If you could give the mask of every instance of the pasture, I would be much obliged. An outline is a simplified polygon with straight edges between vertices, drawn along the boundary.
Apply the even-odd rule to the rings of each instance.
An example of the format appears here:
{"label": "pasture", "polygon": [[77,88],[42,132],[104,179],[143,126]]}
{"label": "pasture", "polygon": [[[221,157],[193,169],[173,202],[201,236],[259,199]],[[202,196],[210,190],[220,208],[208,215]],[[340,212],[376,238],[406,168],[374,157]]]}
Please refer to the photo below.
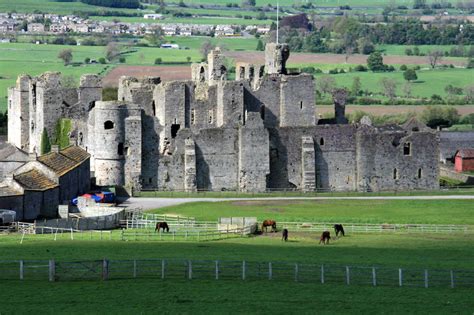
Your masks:
{"label": "pasture", "polygon": [[[96,281],[61,281],[52,284],[46,281],[12,280],[0,282],[3,300],[2,311],[20,313],[30,311],[33,303],[47,312],[128,313],[133,312],[154,313],[158,304],[163,312],[208,313],[221,313],[223,307],[233,309],[232,313],[261,313],[261,309],[274,309],[274,313],[367,313],[421,313],[445,314],[449,312],[468,313],[473,312],[472,289],[389,287],[352,286],[314,283],[299,283],[263,280],[164,280],[150,279]],[[318,245],[319,232],[295,232],[290,229],[289,242],[282,242],[280,233],[268,233],[264,235],[225,239],[217,241],[120,241],[120,232],[114,233],[111,240],[94,235],[93,239],[76,237],[72,241],[66,233],[54,241],[51,235],[26,236],[22,244],[18,235],[0,236],[0,250],[3,260],[30,259],[45,260],[54,258],[58,261],[150,259],[172,259],[293,262],[317,264],[333,264],[359,266],[377,266],[391,268],[470,269],[474,260],[474,235],[470,233],[437,234],[423,233],[347,233],[345,237],[331,241],[330,245]],[[389,222],[474,224],[473,217],[474,205],[471,200],[367,200],[300,201],[259,201],[251,200],[210,203],[191,203],[157,210],[153,212],[194,216],[198,219],[215,221],[220,216],[254,216],[279,220],[317,221]],[[113,301],[104,310],[104,301]],[[20,303],[26,299],[31,304]]]}

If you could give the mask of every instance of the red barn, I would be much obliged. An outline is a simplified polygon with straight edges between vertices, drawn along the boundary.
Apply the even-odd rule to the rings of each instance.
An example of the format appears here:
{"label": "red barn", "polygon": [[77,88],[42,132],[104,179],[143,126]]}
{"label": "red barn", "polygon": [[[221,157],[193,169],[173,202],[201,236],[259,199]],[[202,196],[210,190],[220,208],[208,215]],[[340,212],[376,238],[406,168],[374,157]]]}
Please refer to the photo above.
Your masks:
{"label": "red barn", "polygon": [[474,171],[474,149],[460,149],[456,152],[455,157],[455,169],[457,172]]}

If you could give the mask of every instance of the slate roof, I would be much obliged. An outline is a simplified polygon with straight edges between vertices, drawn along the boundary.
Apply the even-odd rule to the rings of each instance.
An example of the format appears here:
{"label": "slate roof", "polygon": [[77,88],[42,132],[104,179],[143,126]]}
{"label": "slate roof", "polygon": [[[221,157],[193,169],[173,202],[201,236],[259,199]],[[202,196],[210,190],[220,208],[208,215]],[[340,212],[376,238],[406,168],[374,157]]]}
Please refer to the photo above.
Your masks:
{"label": "slate roof", "polygon": [[87,152],[79,147],[75,146],[71,146],[64,149],[59,152],[51,152],[42,156],[38,157],[38,161],[42,163],[50,168],[57,174],[61,176],[68,172],[76,167],[84,161],[87,160],[90,156]]}
{"label": "slate roof", "polygon": [[54,188],[58,186],[55,182],[52,181],[43,174],[37,170],[35,169],[26,172],[18,175],[14,177],[15,181],[16,181],[27,190],[34,190],[43,191]]}
{"label": "slate roof", "polygon": [[83,149],[77,146],[70,146],[60,151],[60,155],[61,154],[74,161],[77,163],[81,163],[90,158],[90,154],[86,151]]}
{"label": "slate roof", "polygon": [[459,149],[456,154],[455,156],[459,156],[463,158],[467,158],[469,159],[474,158],[474,148],[467,148],[463,149]]}

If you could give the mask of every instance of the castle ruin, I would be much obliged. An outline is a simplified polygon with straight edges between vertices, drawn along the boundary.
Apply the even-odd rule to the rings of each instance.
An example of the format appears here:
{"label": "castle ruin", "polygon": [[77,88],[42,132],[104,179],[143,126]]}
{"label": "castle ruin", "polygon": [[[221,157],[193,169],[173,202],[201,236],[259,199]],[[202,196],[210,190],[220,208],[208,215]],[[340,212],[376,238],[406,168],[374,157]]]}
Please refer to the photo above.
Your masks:
{"label": "castle ruin", "polygon": [[208,190],[233,190],[251,192],[279,189],[350,191],[370,191],[438,188],[438,133],[413,120],[402,126],[374,127],[368,119],[359,124],[349,124],[345,116],[345,105],[343,100],[336,99],[334,119],[316,119],[314,76],[307,74],[287,74],[285,63],[290,55],[286,44],[266,44],[265,65],[237,63],[235,80],[227,80],[227,69],[220,49],[209,52],[207,63],[192,64],[192,80],[163,82],[158,78],[139,79],[128,77],[120,78],[117,101],[102,101],[102,86],[100,78],[94,75],[83,75],[78,89],[61,88],[60,73],[47,73],[38,77],[20,76],[15,87],[9,90],[9,128],[8,142],[21,150],[39,154],[42,134],[46,130],[51,136],[59,118],[70,118],[72,128],[69,137],[70,143],[84,148],[90,155],[91,176],[97,185],[117,185],[134,188],[187,191]]}

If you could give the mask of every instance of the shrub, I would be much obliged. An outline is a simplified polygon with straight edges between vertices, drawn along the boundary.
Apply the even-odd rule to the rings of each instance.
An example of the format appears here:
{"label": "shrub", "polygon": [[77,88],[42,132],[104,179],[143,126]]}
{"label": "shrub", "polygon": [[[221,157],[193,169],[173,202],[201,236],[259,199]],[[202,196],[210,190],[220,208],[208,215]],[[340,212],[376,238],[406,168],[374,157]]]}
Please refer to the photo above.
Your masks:
{"label": "shrub", "polygon": [[360,72],[364,72],[368,71],[367,67],[366,67],[362,65],[358,65],[353,69],[356,71]]}
{"label": "shrub", "polygon": [[87,57],[84,59],[84,63],[89,64],[91,60],[89,57]]}
{"label": "shrub", "polygon": [[400,66],[400,70],[403,71],[405,71],[409,68],[407,66],[403,64],[403,65]]}
{"label": "shrub", "polygon": [[126,58],[124,57],[120,57],[119,60],[120,63],[125,63],[126,62]]}
{"label": "shrub", "polygon": [[162,64],[162,58],[156,58],[154,62],[154,64]]}

